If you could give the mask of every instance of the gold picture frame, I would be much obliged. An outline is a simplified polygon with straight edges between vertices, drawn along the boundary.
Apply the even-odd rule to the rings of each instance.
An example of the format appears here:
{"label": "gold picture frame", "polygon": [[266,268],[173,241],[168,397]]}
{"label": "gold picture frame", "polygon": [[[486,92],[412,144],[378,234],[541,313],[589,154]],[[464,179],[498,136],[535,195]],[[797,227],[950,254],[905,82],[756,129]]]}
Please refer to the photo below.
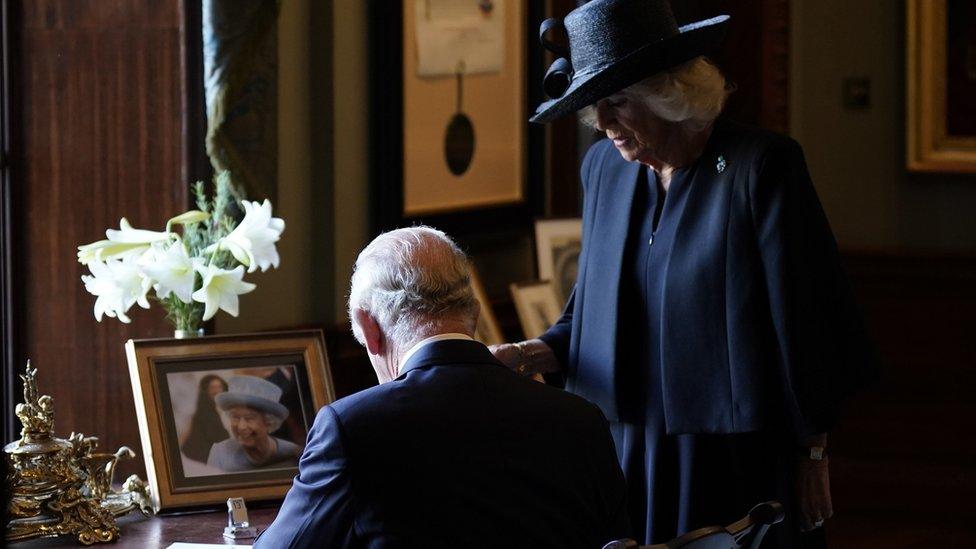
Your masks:
{"label": "gold picture frame", "polygon": [[[157,511],[222,504],[230,497],[242,497],[249,501],[281,499],[287,491],[297,471],[297,459],[318,410],[336,399],[321,329],[177,339],[132,339],[125,344],[152,504]],[[273,450],[265,463],[253,464],[247,451],[257,437]],[[235,415],[240,410],[258,412],[261,428],[248,430]],[[256,395],[265,395],[258,405],[275,411],[270,416],[239,401],[255,402]],[[227,465],[235,460],[248,466]],[[269,393],[276,404],[267,404]]]}
{"label": "gold picture frame", "polygon": [[505,343],[505,339],[502,333],[500,326],[492,309],[490,301],[478,274],[473,265],[471,265],[469,270],[472,289],[475,296],[480,305],[480,312],[474,336],[474,339],[486,345],[496,345]]}
{"label": "gold picture frame", "polygon": [[[471,2],[471,13],[477,19],[501,18],[503,51],[500,69],[471,74],[427,76],[421,74],[419,44],[422,18],[431,12],[432,0],[400,0],[402,7],[402,51],[403,181],[403,217],[413,217],[518,204],[525,202],[526,154],[528,137],[526,68],[528,4],[525,0],[497,0],[485,3]],[[473,133],[473,151],[464,173],[453,173],[445,157],[448,150],[452,149],[450,128],[460,115],[470,122]],[[466,19],[434,22],[433,27],[465,24]],[[435,52],[441,56],[450,55],[450,51]],[[480,7],[490,6],[479,16]],[[457,63],[463,67],[463,58]]]}
{"label": "gold picture frame", "polygon": [[[976,94],[958,93],[960,84],[958,74],[963,62],[973,66],[967,69],[976,73],[976,55],[961,55],[957,41],[950,39],[950,30],[955,35],[955,25],[965,25],[964,18],[950,16],[950,10],[969,10],[970,17],[976,17],[976,10],[966,4],[967,0],[908,0],[906,7],[907,111],[907,167],[910,171],[976,173],[976,124],[968,114],[976,112]],[[964,119],[969,120],[962,129],[949,127]],[[976,48],[976,36],[969,35],[970,48]],[[976,84],[962,83],[969,90],[976,88]],[[957,112],[964,107],[965,112]]]}

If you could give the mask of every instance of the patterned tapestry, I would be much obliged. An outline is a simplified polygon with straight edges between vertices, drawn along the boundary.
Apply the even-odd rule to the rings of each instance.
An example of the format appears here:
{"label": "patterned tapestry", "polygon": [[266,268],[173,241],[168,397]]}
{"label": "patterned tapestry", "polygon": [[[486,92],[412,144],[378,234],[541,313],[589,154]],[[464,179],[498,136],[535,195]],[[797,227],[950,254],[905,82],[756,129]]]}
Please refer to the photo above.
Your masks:
{"label": "patterned tapestry", "polygon": [[229,170],[236,186],[251,200],[269,199],[276,203],[277,159],[277,17],[279,9],[279,0],[203,0],[203,49],[208,127],[206,141],[207,153],[215,171]]}

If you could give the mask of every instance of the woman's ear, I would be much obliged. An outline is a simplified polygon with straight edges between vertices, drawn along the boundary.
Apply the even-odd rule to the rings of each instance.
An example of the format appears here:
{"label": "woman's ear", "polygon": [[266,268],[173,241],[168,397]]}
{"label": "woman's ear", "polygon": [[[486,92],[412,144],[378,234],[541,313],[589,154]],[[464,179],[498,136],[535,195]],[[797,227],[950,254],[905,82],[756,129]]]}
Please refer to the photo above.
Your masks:
{"label": "woman's ear", "polygon": [[382,355],[385,351],[385,336],[376,320],[366,311],[357,307],[353,312],[354,320],[358,325],[363,334],[368,353],[372,355]]}

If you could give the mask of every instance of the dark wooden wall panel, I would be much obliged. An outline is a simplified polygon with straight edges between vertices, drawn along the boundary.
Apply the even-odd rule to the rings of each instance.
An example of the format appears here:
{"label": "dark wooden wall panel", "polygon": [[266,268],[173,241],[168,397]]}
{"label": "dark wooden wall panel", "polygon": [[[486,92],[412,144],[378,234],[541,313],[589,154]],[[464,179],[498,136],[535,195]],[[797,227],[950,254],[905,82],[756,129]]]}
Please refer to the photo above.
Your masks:
{"label": "dark wooden wall panel", "polygon": [[973,501],[976,496],[976,438],[976,400],[972,395],[976,382],[976,347],[973,343],[973,319],[976,315],[976,258],[878,253],[846,253],[845,260],[868,327],[882,358],[882,375],[878,384],[853,401],[829,441],[835,518],[827,528],[832,547],[884,548],[901,547],[976,547],[976,531],[972,527]]}
{"label": "dark wooden wall panel", "polygon": [[[17,12],[14,29],[18,72],[11,76],[18,89],[14,175],[19,225],[15,227],[15,298],[19,306],[18,353],[21,364],[28,356],[39,369],[41,390],[55,397],[57,430],[63,435],[73,430],[99,436],[107,450],[126,443],[141,452],[123,345],[128,338],[165,336],[171,333],[157,304],[149,312],[133,307],[130,326],[109,318],[98,324],[91,313],[95,298],[87,293],[79,277],[88,271],[76,261],[76,246],[99,239],[125,215],[135,226],[160,230],[166,219],[184,210],[188,202],[184,168],[184,98],[181,28],[183,17],[180,1],[114,0],[33,0],[10,3]],[[123,474],[142,470],[141,458],[119,470]]]}

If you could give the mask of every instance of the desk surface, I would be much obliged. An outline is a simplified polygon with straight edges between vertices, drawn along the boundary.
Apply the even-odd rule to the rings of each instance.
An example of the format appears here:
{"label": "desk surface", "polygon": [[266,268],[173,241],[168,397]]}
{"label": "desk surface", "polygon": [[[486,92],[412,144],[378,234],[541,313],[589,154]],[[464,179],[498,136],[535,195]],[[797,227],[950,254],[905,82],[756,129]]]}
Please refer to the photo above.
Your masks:
{"label": "desk surface", "polygon": [[[226,511],[145,518],[137,512],[118,519],[121,535],[116,543],[92,545],[93,548],[164,548],[176,542],[222,544],[231,545],[236,544],[248,545],[254,540],[239,540],[235,542],[222,537],[222,532],[227,523]],[[45,538],[26,541],[10,545],[14,549],[29,549],[45,547],[62,547],[79,546],[74,538],[64,536],[57,538]],[[277,508],[248,509],[250,523],[260,531],[270,525],[277,513]]]}

